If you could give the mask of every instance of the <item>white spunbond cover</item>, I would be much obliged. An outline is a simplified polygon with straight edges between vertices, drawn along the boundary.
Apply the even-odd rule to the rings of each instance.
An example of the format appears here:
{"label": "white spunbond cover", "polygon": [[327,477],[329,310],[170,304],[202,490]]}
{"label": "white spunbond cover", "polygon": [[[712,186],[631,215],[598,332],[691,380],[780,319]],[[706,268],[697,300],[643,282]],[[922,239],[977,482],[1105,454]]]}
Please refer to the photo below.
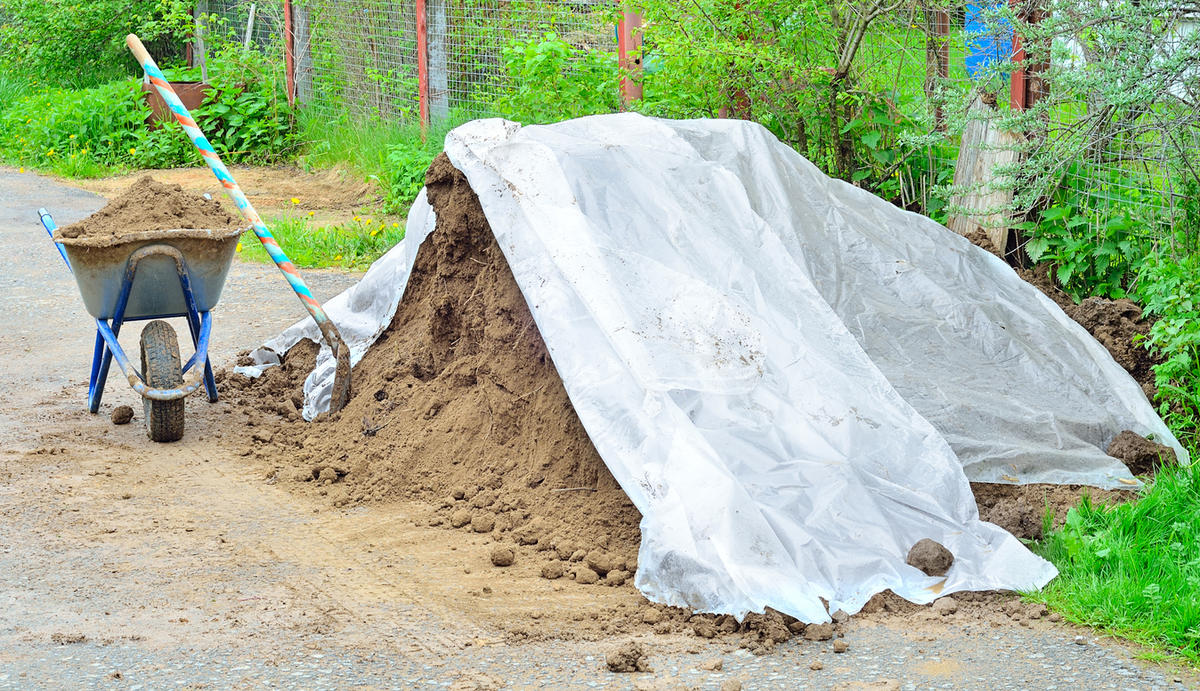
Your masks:
{"label": "white spunbond cover", "polygon": [[[447,135],[446,153],[474,189],[586,431],[610,470],[644,517],[636,584],[652,601],[739,616],[769,606],[808,622],[828,621],[830,611],[857,612],[872,595],[888,588],[919,604],[958,590],[1039,588],[1056,572],[1004,530],[980,520],[968,481],[1076,483],[1113,487],[1137,483],[1104,449],[1121,429],[1151,435],[1186,456],[1132,379],[1086,331],[998,259],[932,221],[829,177],[756,124],[730,120],[668,121],[621,113],[529,128],[497,119],[470,122]],[[374,265],[362,282],[327,306],[357,359],[391,320],[421,240],[433,229],[433,214],[422,195],[410,216],[407,239]],[[957,557],[946,578],[930,578],[904,562],[909,548],[923,537],[939,541]],[[327,406],[333,367],[326,348],[306,386],[306,417]],[[304,321],[265,345],[278,353],[318,331]]]}

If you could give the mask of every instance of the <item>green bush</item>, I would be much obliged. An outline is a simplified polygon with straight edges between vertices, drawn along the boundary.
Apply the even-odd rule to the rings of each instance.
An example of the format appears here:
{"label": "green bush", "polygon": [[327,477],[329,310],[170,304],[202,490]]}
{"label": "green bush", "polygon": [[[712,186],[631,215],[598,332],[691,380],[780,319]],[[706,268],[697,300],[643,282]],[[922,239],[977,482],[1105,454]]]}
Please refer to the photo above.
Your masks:
{"label": "green bush", "polygon": [[614,112],[619,108],[618,93],[619,72],[615,55],[606,51],[576,49],[553,32],[545,32],[540,38],[514,41],[503,48],[502,54],[505,70],[512,83],[493,103],[492,107],[498,115],[526,124],[547,123],[594,114]]}
{"label": "green bush", "polygon": [[1146,343],[1164,357],[1164,362],[1154,368],[1160,413],[1184,443],[1200,444],[1200,255],[1189,255],[1177,260],[1167,255],[1155,254],[1144,260],[1138,273],[1137,296],[1148,314],[1156,318]]}
{"label": "green bush", "polygon": [[191,33],[191,4],[178,0],[93,0],[69,3],[58,0],[0,0],[0,71],[33,75],[44,82],[71,87],[94,86],[132,74],[136,66],[123,42],[127,33],[135,32],[162,57],[165,49],[179,51],[183,39]]}
{"label": "green bush", "polygon": [[[200,164],[200,160],[176,123],[152,128],[146,123],[150,113],[138,80],[123,80],[85,89],[41,88],[19,97],[0,113],[0,157],[7,162],[52,170],[65,175],[81,177],[101,175],[120,168],[156,168]],[[271,81],[239,82],[247,73],[230,67],[214,70],[210,80],[214,87],[203,105],[192,112],[200,126],[226,162],[273,162],[288,157],[293,146],[290,112]],[[177,79],[188,75],[168,71],[169,78]]]}

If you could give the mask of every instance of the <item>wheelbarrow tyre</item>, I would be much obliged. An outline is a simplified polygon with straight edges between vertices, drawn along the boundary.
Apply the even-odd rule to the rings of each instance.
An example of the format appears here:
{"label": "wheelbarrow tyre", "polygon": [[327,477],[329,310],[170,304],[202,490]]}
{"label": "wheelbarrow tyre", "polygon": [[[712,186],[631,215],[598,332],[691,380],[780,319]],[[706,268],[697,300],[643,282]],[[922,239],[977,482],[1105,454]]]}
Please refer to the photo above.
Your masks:
{"label": "wheelbarrow tyre", "polygon": [[[155,320],[146,325],[141,334],[140,342],[142,371],[148,386],[157,389],[177,388],[184,384],[177,336],[170,324],[162,320]],[[182,438],[184,431],[184,399],[158,401],[145,398],[144,411],[148,437],[155,442],[172,442]]]}

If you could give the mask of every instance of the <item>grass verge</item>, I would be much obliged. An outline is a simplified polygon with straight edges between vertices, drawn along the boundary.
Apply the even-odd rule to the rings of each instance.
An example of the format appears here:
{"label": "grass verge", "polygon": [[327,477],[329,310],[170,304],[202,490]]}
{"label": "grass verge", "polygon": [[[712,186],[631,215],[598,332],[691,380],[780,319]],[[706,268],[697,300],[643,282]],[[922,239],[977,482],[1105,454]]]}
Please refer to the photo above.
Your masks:
{"label": "grass verge", "polygon": [[1200,474],[1191,467],[1163,468],[1138,501],[1109,507],[1096,505],[1087,500],[1069,511],[1065,525],[1035,546],[1035,550],[1056,565],[1061,574],[1043,590],[1031,596],[1061,613],[1065,619],[1111,633],[1195,664],[1200,664]]}
{"label": "grass verge", "polygon": [[[339,267],[354,270],[364,270],[404,237],[404,225],[398,222],[386,222],[367,216],[355,216],[351,222],[338,225],[318,226],[303,218],[281,217],[268,222],[268,227],[295,265],[302,268],[318,268]],[[273,262],[256,239],[248,232],[238,245],[238,256],[246,260],[267,263]]]}

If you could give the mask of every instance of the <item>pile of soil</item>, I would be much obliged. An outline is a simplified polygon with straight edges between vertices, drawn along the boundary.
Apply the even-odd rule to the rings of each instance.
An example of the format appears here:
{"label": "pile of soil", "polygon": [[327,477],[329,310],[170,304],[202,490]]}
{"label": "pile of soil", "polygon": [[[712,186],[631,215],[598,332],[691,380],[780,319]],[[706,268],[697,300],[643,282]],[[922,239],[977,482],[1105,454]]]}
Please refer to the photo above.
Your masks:
{"label": "pile of soil", "polygon": [[[1058,287],[1052,275],[1051,265],[1043,263],[1030,268],[1018,270],[1018,274],[1061,307],[1067,315],[1082,326],[1108,350],[1113,357],[1142,387],[1148,398],[1152,400],[1155,394],[1153,366],[1161,363],[1162,359],[1135,342],[1135,338],[1143,337],[1149,333],[1154,321],[1145,317],[1140,306],[1128,299],[1115,300],[1099,297],[1089,297],[1078,303]],[[963,237],[977,246],[1003,258],[985,234],[979,230]]]}
{"label": "pile of soil", "polygon": [[[277,459],[298,458],[291,480],[331,485],[336,503],[356,503],[392,499],[419,499],[439,507],[431,522],[453,529],[489,534],[547,562],[545,578],[570,577],[578,582],[617,585],[629,579],[636,567],[640,515],[601,460],[578,419],[517,284],[465,177],[442,155],[427,172],[428,197],[437,214],[437,228],[421,246],[403,298],[390,325],[354,370],[355,395],[340,413],[319,416],[311,425],[283,426],[274,433],[255,435],[256,450]],[[284,367],[272,368],[253,382],[237,374],[224,377],[227,389],[245,389],[250,405],[292,420],[301,401],[301,383],[312,367],[315,345],[303,342],[284,355]]]}
{"label": "pile of soil", "polygon": [[149,176],[142,176],[125,193],[112,200],[103,208],[90,216],[56,231],[56,239],[70,239],[85,238],[101,241],[109,241],[140,232],[166,230],[232,230],[239,227],[238,220],[224,209],[218,201],[185,191],[177,184],[170,185],[157,182]]}

